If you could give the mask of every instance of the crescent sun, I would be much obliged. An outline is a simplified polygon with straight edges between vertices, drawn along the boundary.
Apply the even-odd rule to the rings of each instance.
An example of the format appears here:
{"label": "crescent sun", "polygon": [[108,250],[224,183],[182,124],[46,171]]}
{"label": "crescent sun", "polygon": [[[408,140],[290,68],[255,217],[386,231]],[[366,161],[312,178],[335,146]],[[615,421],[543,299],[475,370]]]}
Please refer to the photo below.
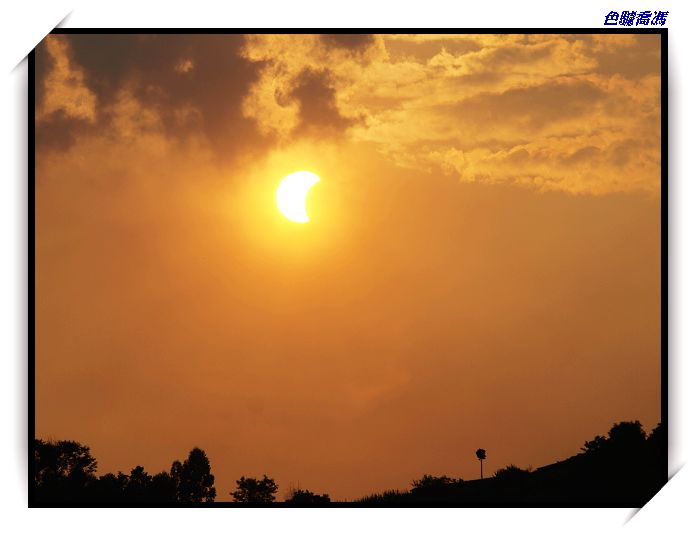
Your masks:
{"label": "crescent sun", "polygon": [[280,183],[276,191],[276,199],[277,205],[281,213],[288,219],[297,223],[306,223],[310,221],[306,209],[306,198],[309,191],[320,179],[316,174],[308,171],[297,171],[286,176]]}

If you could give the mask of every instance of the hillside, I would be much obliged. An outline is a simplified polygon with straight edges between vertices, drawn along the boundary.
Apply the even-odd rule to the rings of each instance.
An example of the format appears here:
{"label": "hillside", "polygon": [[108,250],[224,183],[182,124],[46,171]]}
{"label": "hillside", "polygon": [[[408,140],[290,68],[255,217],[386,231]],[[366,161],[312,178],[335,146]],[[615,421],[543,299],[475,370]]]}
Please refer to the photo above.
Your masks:
{"label": "hillside", "polygon": [[665,439],[660,424],[647,438],[639,422],[625,422],[614,425],[608,437],[598,436],[593,440],[586,442],[580,453],[567,459],[532,470],[526,470],[511,466],[498,470],[493,477],[468,481],[442,476],[427,475],[412,483],[412,489],[407,492],[390,491],[365,497],[359,501],[366,504],[405,503],[456,503],[464,505],[531,504],[557,505],[582,504],[639,506],[644,504],[666,483],[666,460],[663,449]]}

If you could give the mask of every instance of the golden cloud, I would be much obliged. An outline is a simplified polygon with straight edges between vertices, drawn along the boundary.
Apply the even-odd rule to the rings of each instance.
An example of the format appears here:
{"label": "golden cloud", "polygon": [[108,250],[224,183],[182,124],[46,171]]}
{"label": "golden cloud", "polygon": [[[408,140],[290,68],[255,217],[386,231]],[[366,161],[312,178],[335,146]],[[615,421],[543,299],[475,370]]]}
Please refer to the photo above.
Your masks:
{"label": "golden cloud", "polygon": [[94,122],[96,113],[96,97],[85,84],[83,70],[78,66],[74,65],[68,54],[68,43],[59,36],[49,36],[46,40],[46,50],[53,63],[53,67],[44,82],[44,98],[41,106],[37,111],[36,117],[39,121],[57,112],[63,112],[67,117],[77,119]]}
{"label": "golden cloud", "polygon": [[426,170],[436,166],[467,181],[519,184],[536,188],[595,194],[641,191],[657,194],[660,183],[660,114],[659,41],[655,36],[491,35],[455,36],[427,36],[383,35],[364,45],[358,54],[349,49],[333,47],[317,36],[254,36],[247,38],[244,57],[265,65],[259,80],[253,85],[243,104],[245,116],[254,119],[263,133],[287,140],[303,122],[302,103],[292,95],[307,72],[321,72],[335,100],[335,116],[346,119],[346,137],[353,142],[369,142],[400,165]]}
{"label": "golden cloud", "polygon": [[[427,172],[437,170],[454,175],[462,181],[520,185],[536,189],[600,195],[615,192],[660,192],[660,43],[657,35],[489,35],[260,35],[187,42],[149,38],[122,40],[102,44],[50,35],[44,46],[52,67],[39,83],[44,92],[37,107],[37,120],[48,125],[39,133],[54,144],[67,145],[78,127],[65,124],[66,120],[113,130],[115,136],[132,139],[151,131],[186,138],[202,133],[219,154],[232,154],[226,141],[232,134],[236,142],[261,151],[305,138],[338,137],[346,143],[367,143],[398,165]],[[229,65],[222,69],[213,57],[230,57]],[[104,69],[102,55],[119,53]],[[140,58],[130,67],[120,55]]]}

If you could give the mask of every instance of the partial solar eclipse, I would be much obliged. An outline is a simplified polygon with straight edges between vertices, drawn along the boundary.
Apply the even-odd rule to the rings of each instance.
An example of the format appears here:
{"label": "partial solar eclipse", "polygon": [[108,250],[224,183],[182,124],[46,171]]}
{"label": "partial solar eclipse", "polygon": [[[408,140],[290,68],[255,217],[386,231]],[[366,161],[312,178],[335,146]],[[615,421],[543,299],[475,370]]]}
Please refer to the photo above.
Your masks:
{"label": "partial solar eclipse", "polygon": [[320,179],[316,174],[306,171],[297,171],[286,176],[279,185],[276,191],[276,197],[277,205],[281,213],[288,219],[294,222],[301,223],[306,223],[310,221],[306,209],[306,198],[309,191]]}

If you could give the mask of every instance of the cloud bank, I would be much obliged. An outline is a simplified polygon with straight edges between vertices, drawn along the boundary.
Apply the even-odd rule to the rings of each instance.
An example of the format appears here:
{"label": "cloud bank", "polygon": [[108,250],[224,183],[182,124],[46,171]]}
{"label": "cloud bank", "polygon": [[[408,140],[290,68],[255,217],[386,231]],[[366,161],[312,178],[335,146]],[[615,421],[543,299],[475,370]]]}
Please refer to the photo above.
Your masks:
{"label": "cloud bank", "polygon": [[466,36],[354,35],[254,35],[250,36],[136,36],[51,36],[41,43],[37,110],[40,143],[65,148],[79,132],[103,133],[112,131],[125,137],[153,129],[179,139],[197,137],[224,159],[255,149],[259,151],[305,137],[335,137],[347,142],[366,142],[398,164],[425,172],[437,168],[468,182],[513,184],[542,191],[557,190],[577,194],[601,194],[639,191],[657,194],[660,182],[660,36],[642,35],[470,35]]}

